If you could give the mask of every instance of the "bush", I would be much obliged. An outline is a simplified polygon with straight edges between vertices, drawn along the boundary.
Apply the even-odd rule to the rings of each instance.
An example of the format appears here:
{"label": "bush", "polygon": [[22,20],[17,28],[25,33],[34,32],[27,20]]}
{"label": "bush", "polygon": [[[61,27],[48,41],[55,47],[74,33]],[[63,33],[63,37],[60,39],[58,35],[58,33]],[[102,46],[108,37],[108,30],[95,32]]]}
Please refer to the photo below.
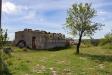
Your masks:
{"label": "bush", "polygon": [[12,49],[9,47],[5,47],[7,48],[3,48],[3,52],[6,54],[11,55]]}
{"label": "bush", "polygon": [[4,60],[8,59],[9,57],[9,55],[5,54],[1,49],[0,52],[0,75],[11,75],[9,72],[7,65]]}
{"label": "bush", "polygon": [[103,46],[101,47],[107,49],[112,49],[112,44],[107,44]]}
{"label": "bush", "polygon": [[8,71],[7,66],[4,62],[5,59],[7,59],[7,57],[2,50],[7,44],[7,29],[5,33],[3,30],[0,30],[0,74],[3,75],[11,75],[7,73],[9,72]]}
{"label": "bush", "polygon": [[110,40],[106,38],[104,38],[102,39],[101,40],[99,45],[102,46],[108,44],[112,44],[111,40],[112,42],[112,39]]}
{"label": "bush", "polygon": [[100,42],[100,46],[104,47],[102,48],[112,49],[112,32],[111,32],[107,34],[106,34],[104,38],[103,39],[102,38]]}
{"label": "bush", "polygon": [[92,47],[92,44],[86,44],[82,43],[81,46],[81,48],[85,48]]}
{"label": "bush", "polygon": [[88,40],[83,40],[81,44],[81,48],[85,48],[92,47],[93,46],[90,39],[86,39]]}

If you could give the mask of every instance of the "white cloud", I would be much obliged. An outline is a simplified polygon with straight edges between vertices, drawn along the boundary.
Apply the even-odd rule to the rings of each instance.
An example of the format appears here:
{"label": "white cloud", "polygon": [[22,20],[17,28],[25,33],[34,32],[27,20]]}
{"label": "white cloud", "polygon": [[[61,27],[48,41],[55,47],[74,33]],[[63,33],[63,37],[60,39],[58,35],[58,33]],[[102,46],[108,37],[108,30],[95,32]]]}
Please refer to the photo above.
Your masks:
{"label": "white cloud", "polygon": [[10,2],[3,2],[2,11],[8,14],[15,13],[17,12],[17,9],[16,5]]}

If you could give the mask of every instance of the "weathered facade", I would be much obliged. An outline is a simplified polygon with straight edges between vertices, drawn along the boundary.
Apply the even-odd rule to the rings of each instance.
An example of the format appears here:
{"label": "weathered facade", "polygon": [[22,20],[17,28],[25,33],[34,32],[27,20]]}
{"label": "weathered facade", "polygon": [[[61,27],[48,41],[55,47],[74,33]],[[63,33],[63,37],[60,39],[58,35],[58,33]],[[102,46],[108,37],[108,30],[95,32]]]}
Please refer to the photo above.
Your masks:
{"label": "weathered facade", "polygon": [[36,30],[34,31],[31,29],[24,29],[24,31],[19,31],[15,33],[15,41],[14,42],[16,46],[25,47],[31,48],[34,49],[46,49],[58,47],[65,47],[66,44],[65,35],[64,35],[60,33],[51,33],[49,32]]}

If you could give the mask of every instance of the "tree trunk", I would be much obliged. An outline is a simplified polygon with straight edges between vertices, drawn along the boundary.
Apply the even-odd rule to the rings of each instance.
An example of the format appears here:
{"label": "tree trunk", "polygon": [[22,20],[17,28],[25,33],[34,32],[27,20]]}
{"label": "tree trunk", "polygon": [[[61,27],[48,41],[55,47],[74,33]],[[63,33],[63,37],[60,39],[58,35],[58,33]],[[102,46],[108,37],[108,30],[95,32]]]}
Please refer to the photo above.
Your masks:
{"label": "tree trunk", "polygon": [[81,35],[80,33],[79,38],[77,46],[76,54],[79,54],[80,52],[79,48],[80,49],[81,42],[82,40],[82,36],[83,32],[81,32]]}

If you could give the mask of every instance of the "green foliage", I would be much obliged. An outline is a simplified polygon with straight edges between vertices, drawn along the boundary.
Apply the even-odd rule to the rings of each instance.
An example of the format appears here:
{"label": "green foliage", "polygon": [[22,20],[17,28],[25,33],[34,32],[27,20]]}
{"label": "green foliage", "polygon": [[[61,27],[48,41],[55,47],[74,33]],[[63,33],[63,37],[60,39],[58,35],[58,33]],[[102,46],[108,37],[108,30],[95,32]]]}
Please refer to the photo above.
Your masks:
{"label": "green foliage", "polygon": [[93,46],[93,44],[92,44],[90,39],[86,40],[83,40],[81,46],[81,48],[88,48]]}
{"label": "green foliage", "polygon": [[91,38],[93,39],[83,39],[82,41],[81,48],[83,48],[94,47],[99,46],[100,40],[101,39],[95,39]]}
{"label": "green foliage", "polygon": [[103,39],[102,38],[100,42],[100,46],[102,46],[104,48],[112,49],[112,31],[108,33],[108,35],[107,33]]}
{"label": "green foliage", "polygon": [[109,32],[109,33],[105,35],[105,36],[101,41],[100,45],[111,44],[112,44],[112,32]]}
{"label": "green foliage", "polygon": [[65,26],[68,30],[69,28],[70,33],[72,33],[72,35],[78,35],[76,34],[80,35],[82,31],[84,36],[89,35],[91,35],[103,25],[99,23],[92,22],[92,18],[96,16],[96,12],[94,8],[91,8],[91,4],[85,3],[86,4],[79,3],[81,4],[75,4],[72,6],[73,7],[69,9],[68,12],[68,17],[66,18],[66,22]]}
{"label": "green foliage", "polygon": [[112,49],[112,44],[106,44],[101,47],[107,49]]}
{"label": "green foliage", "polygon": [[0,49],[2,49],[7,43],[7,29],[5,33],[2,29],[0,32]]}
{"label": "green foliage", "polygon": [[[4,74],[7,73],[8,72],[7,68],[7,66],[3,60],[4,60],[4,58],[8,57],[5,55],[4,54],[2,50],[5,45],[6,47],[7,41],[7,29],[5,33],[3,30],[0,30],[0,74],[6,75]],[[7,71],[7,72],[6,72],[6,71]]]}
{"label": "green foliage", "polygon": [[80,3],[81,4],[73,4],[72,6],[68,11],[68,15],[66,19],[66,22],[65,27],[73,36],[78,35],[79,37],[78,44],[77,45],[77,49],[76,53],[79,54],[79,50],[81,43],[82,37],[85,36],[92,36],[95,32],[96,30],[100,30],[101,26],[104,26],[102,24],[93,22],[92,19],[93,18],[96,16],[96,12],[94,8],[91,7],[91,4],[85,3],[84,4]]}

